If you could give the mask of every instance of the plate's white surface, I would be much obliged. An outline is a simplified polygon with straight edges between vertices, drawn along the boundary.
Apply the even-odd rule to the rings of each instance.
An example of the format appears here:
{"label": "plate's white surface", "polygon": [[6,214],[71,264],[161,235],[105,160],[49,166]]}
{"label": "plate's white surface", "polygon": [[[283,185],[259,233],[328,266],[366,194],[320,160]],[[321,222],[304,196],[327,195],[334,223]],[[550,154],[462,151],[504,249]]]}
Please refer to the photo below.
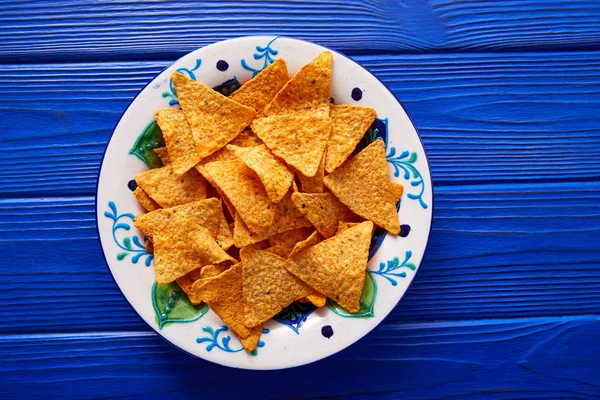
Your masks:
{"label": "plate's white surface", "polygon": [[[208,350],[210,342],[197,343],[197,338],[211,336],[201,328],[208,326],[216,329],[224,324],[211,310],[194,322],[165,324],[160,330],[151,299],[154,276],[153,262],[146,268],[144,261],[149,256],[141,256],[136,264],[132,262],[134,251],[118,261],[117,256],[124,251],[119,246],[125,236],[144,238],[126,216],[118,222],[128,222],[130,229],[113,230],[115,225],[112,219],[105,216],[111,202],[116,205],[119,215],[126,213],[137,214],[143,211],[128,188],[128,182],[148,167],[137,157],[128,153],[139,135],[152,120],[154,111],[169,106],[170,97],[161,95],[170,91],[170,75],[179,68],[193,69],[199,58],[202,64],[192,72],[196,79],[210,86],[215,86],[235,77],[242,83],[252,77],[252,72],[242,66],[242,58],[251,68],[262,69],[265,58],[254,59],[254,54],[271,42],[270,48],[276,51],[275,58],[284,57],[291,75],[326,49],[314,44],[293,39],[254,36],[220,42],[197,50],[180,59],[150,82],[133,101],[120,120],[106,149],[99,177],[97,196],[97,216],[100,241],[110,270],[116,282],[131,305],[147,323],[168,341],[187,352],[210,361],[229,366],[251,369],[275,369],[296,366],[315,361],[340,351],[365,335],[378,325],[398,303],[411,283],[417,271],[403,266],[387,274],[370,273],[376,286],[372,318],[349,318],[338,315],[326,306],[314,311],[296,332],[287,326],[271,320],[267,325],[269,332],[261,337],[264,344],[254,356],[242,351],[235,352],[223,350],[223,337],[231,336],[228,349],[235,350],[241,347],[236,337],[230,330],[221,333],[216,337],[217,345]],[[351,104],[369,106],[377,110],[379,118],[387,118],[387,148],[390,176],[405,187],[399,212],[401,224],[410,226],[410,233],[405,237],[387,235],[381,246],[369,262],[368,269],[374,272],[387,267],[389,261],[397,257],[400,264],[419,266],[429,238],[432,216],[432,184],[426,156],[417,132],[403,108],[382,83],[359,65],[342,55],[334,52],[332,84],[332,96],[338,104]],[[354,88],[362,89],[362,99],[354,101],[351,94]],[[330,325],[334,334],[328,339],[322,333],[322,327]],[[216,66],[219,60],[227,61],[229,68],[221,72]]]}

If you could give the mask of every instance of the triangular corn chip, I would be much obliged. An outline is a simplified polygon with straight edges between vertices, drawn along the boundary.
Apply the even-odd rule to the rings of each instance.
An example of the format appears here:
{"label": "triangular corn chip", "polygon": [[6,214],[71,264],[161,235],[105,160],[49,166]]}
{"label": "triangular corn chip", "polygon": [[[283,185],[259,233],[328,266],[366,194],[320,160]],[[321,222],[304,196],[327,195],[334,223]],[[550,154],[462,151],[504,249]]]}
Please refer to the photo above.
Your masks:
{"label": "triangular corn chip", "polygon": [[174,172],[179,175],[184,174],[196,165],[200,161],[200,157],[196,149],[196,145],[190,128],[182,111],[173,109],[162,109],[155,112],[154,116],[162,132],[168,152],[170,162]]}
{"label": "triangular corn chip", "polygon": [[308,64],[301,68],[281,90],[277,94],[271,103],[266,106],[263,113],[268,116],[282,114],[295,113],[309,111],[328,114],[329,110],[331,94],[331,82],[332,64],[333,56],[331,52],[325,51],[318,56]]}
{"label": "triangular corn chip", "polygon": [[202,268],[200,273],[201,279],[211,278],[216,276],[220,274],[230,268],[230,265],[224,264],[218,264],[216,265],[208,265]]}
{"label": "triangular corn chip", "polygon": [[135,226],[143,232],[145,236],[152,238],[155,233],[165,230],[174,218],[178,214],[200,226],[205,227],[216,240],[222,248],[226,250],[233,244],[233,240],[231,232],[223,214],[221,203],[218,199],[212,198],[170,208],[157,210],[136,216],[134,222]]}
{"label": "triangular corn chip", "polygon": [[245,128],[237,137],[232,140],[229,144],[241,147],[252,147],[261,145],[262,141],[254,134],[250,127]]}
{"label": "triangular corn chip", "polygon": [[256,112],[252,109],[236,102],[222,95],[211,88],[180,73],[176,72],[172,76],[172,80],[180,104],[191,129],[197,148],[198,153],[201,158],[208,156],[223,147],[240,133],[256,116]]}
{"label": "triangular corn chip", "polygon": [[252,124],[252,129],[256,134],[272,151],[276,155],[298,170],[305,176],[312,177],[317,173],[331,129],[331,120],[327,114],[309,113],[289,114],[262,118],[255,120]]}
{"label": "triangular corn chip", "polygon": [[203,302],[196,295],[196,294],[192,289],[193,284],[196,280],[201,279],[201,271],[207,267],[202,267],[204,268],[194,270],[185,275],[181,277],[176,279],[177,284],[183,291],[185,293],[192,304],[197,305]]}
{"label": "triangular corn chip", "polygon": [[396,201],[391,187],[385,152],[385,144],[380,140],[376,140],[354,157],[346,162],[332,173],[324,178],[324,184],[340,201],[356,214],[371,221],[395,235],[399,234],[400,228],[398,215],[395,205]]}
{"label": "triangular corn chip", "polygon": [[319,292],[335,301],[350,312],[357,312],[360,308],[360,300],[364,283],[373,222],[366,221],[303,251],[291,258],[285,266],[288,270]]}
{"label": "triangular corn chip", "polygon": [[215,277],[199,280],[195,282],[192,288],[197,294],[210,308],[214,312],[237,334],[240,339],[245,339],[252,335],[256,335],[260,336],[262,332],[262,326],[258,326],[254,328],[248,328],[244,323],[245,318],[244,314],[245,310],[243,296],[242,264],[238,263]]}
{"label": "triangular corn chip", "polygon": [[320,164],[316,174],[312,177],[308,177],[297,171],[296,170],[296,175],[299,179],[302,192],[307,193],[323,193],[324,183],[323,185],[324,171],[324,167],[325,157],[323,156]]}
{"label": "triangular corn chip", "polygon": [[258,326],[264,323],[294,301],[313,292],[313,289],[285,269],[286,259],[267,251],[258,250],[248,247],[241,250],[240,255],[243,268],[243,291],[245,307],[245,326],[252,327]]}
{"label": "triangular corn chip", "polygon": [[[272,246],[265,249],[263,250],[277,255],[283,258],[287,258],[289,252],[285,251],[287,250],[281,246],[277,245],[276,246]],[[244,248],[254,247],[252,246],[248,246]]]}
{"label": "triangular corn chip", "polygon": [[358,217],[330,193],[292,193],[292,200],[297,207],[324,237],[328,238],[334,236],[337,230],[339,221],[350,222],[358,221]]}
{"label": "triangular corn chip", "polygon": [[196,269],[211,264],[215,264],[227,261],[235,261],[218,244],[208,230],[189,219],[175,215],[165,229],[158,232],[153,236],[154,250],[156,283],[161,284],[170,283]]}
{"label": "triangular corn chip", "polygon": [[331,108],[332,128],[331,134],[328,141],[325,156],[325,168],[329,174],[336,168],[340,166],[352,153],[368,129],[376,118],[377,113],[374,109],[360,106],[344,105],[337,105],[333,104]]}
{"label": "triangular corn chip", "polygon": [[137,175],[135,179],[138,185],[155,201],[162,207],[166,208],[184,204],[206,198],[206,180],[195,170],[191,170],[182,175],[175,174],[170,164],[159,168],[148,170]]}
{"label": "triangular corn chip", "polygon": [[163,165],[166,165],[170,163],[170,158],[169,160],[168,152],[166,147],[161,147],[153,150],[158,156],[160,158]]}
{"label": "triangular corn chip", "polygon": [[245,148],[231,145],[226,146],[232,152],[251,169],[258,175],[264,187],[271,202],[278,203],[288,193],[294,175],[281,160],[274,156],[264,144],[259,146]]}
{"label": "triangular corn chip", "polygon": [[234,244],[240,248],[262,241],[280,233],[299,228],[311,226],[310,222],[303,215],[295,206],[291,199],[291,191],[284,198],[281,202],[276,204],[276,215],[274,219],[274,223],[264,230],[260,232],[256,233],[251,232],[238,215],[234,216]]}
{"label": "triangular corn chip", "polygon": [[308,238],[315,230],[311,227],[305,227],[296,229],[283,232],[279,234],[273,236],[268,239],[269,244],[272,246],[276,246],[280,247],[285,250],[285,256],[281,257],[287,258],[289,254],[294,248],[297,243],[302,241]]}
{"label": "triangular corn chip", "polygon": [[263,70],[253,78],[245,83],[237,90],[229,96],[229,98],[254,109],[259,115],[266,105],[271,102],[277,93],[289,81],[287,66],[284,60],[280,58],[275,60],[275,62]]}
{"label": "triangular corn chip", "polygon": [[148,194],[139,187],[137,187],[133,192],[134,195],[140,204],[145,210],[149,211],[153,211],[161,208]]}
{"label": "triangular corn chip", "polygon": [[318,231],[314,231],[308,238],[297,243],[289,254],[286,258],[290,258],[310,247],[314,246],[324,240],[324,238]]}
{"label": "triangular corn chip", "polygon": [[395,202],[401,201],[400,200],[403,193],[403,185],[400,184],[395,182],[391,182],[391,187]]}
{"label": "triangular corn chip", "polygon": [[318,292],[314,291],[314,294],[310,294],[306,296],[306,299],[311,302],[314,306],[319,307],[323,307],[326,303],[327,297],[324,295],[318,293]]}
{"label": "triangular corn chip", "polygon": [[263,231],[272,225],[274,221],[276,212],[276,206],[270,201],[266,192],[261,182],[256,173],[246,166],[242,161],[237,160],[213,162],[205,165],[206,170],[220,190],[221,189],[235,208],[237,214],[240,216],[251,231],[256,232]]}
{"label": "triangular corn chip", "polygon": [[340,221],[338,224],[338,228],[336,234],[338,234],[350,228],[359,224],[358,222],[344,222]]}

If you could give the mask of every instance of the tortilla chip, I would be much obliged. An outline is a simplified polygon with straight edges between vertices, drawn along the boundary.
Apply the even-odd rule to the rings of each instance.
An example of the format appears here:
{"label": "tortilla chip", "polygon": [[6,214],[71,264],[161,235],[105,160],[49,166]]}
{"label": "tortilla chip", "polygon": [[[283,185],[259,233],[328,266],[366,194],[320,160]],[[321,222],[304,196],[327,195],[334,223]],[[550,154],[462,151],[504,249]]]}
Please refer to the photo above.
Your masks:
{"label": "tortilla chip", "polygon": [[315,231],[309,237],[304,240],[297,243],[287,257],[288,258],[292,258],[292,257],[308,248],[313,246],[319,243],[325,239],[319,232]]}
{"label": "tortilla chip", "polygon": [[220,263],[226,261],[234,261],[218,244],[208,230],[192,221],[177,214],[172,219],[165,229],[155,233],[153,239],[154,247],[156,283],[161,284],[170,283],[192,271],[206,265]]}
{"label": "tortilla chip", "polygon": [[347,105],[334,105],[331,106],[332,130],[327,145],[325,156],[325,168],[329,174],[336,168],[340,166],[352,153],[364,135],[367,130],[375,120],[377,113],[374,109],[366,107]]}
{"label": "tortilla chip", "polygon": [[385,144],[380,140],[376,140],[354,157],[346,162],[332,173],[324,178],[324,184],[340,201],[356,214],[371,221],[395,235],[399,234],[400,228],[398,215],[395,205],[395,197],[392,192],[385,151]]}
{"label": "tortilla chip", "polygon": [[239,339],[242,345],[247,352],[251,352],[255,350],[258,346],[259,340],[262,333],[262,328],[259,332],[257,329],[253,329],[253,331],[248,337],[243,339]]}
{"label": "tortilla chip", "polygon": [[251,128],[248,127],[242,131],[239,135],[230,142],[231,145],[242,147],[252,147],[261,145],[262,141],[255,135]]}
{"label": "tortilla chip", "polygon": [[251,334],[260,336],[262,332],[262,325],[251,329],[244,324],[244,307],[242,285],[242,264],[238,263],[215,277],[196,281],[193,285],[192,289],[223,321],[227,325],[242,339],[248,338]]}
{"label": "tortilla chip", "polygon": [[306,299],[311,302],[314,306],[318,307],[322,307],[325,306],[327,298],[325,295],[319,294],[319,293],[315,291],[315,294],[310,294],[306,296]]}
{"label": "tortilla chip", "polygon": [[241,161],[237,160],[225,161],[213,162],[205,165],[206,170],[220,190],[225,194],[234,207],[236,212],[242,219],[249,229],[254,232],[258,232],[263,231],[273,224],[276,212],[276,206],[270,201],[266,192],[260,180],[256,174]]}
{"label": "tortilla chip", "polygon": [[324,187],[323,183],[324,173],[324,167],[325,157],[322,157],[316,174],[312,177],[308,177],[297,171],[296,170],[296,175],[299,179],[302,192],[307,193],[323,193],[323,189]]}
{"label": "tortilla chip", "polygon": [[226,148],[234,154],[258,175],[264,187],[271,202],[278,203],[288,193],[294,174],[286,166],[282,161],[275,157],[267,147],[263,145],[247,148],[229,145]]}
{"label": "tortilla chip", "polygon": [[287,258],[294,248],[297,243],[302,241],[308,238],[315,230],[311,227],[304,227],[296,229],[287,231],[271,237],[268,240],[271,246],[277,246],[283,248],[285,251],[285,256],[281,257]]}
{"label": "tortilla chip", "polygon": [[327,238],[334,236],[337,230],[339,221],[350,222],[358,221],[358,217],[330,193],[293,193],[292,199],[297,208],[301,211],[317,230],[322,235]]}
{"label": "tortilla chip", "polygon": [[182,175],[175,174],[170,164],[159,168],[148,170],[137,175],[135,179],[138,185],[155,201],[163,208],[167,208],[188,203],[206,198],[206,181],[197,171],[191,170]]}
{"label": "tortilla chip", "polygon": [[316,245],[306,249],[288,260],[285,268],[319,292],[334,300],[348,311],[354,313],[360,310],[360,300],[364,283],[373,222],[366,221]]}
{"label": "tortilla chip", "polygon": [[182,111],[173,109],[162,109],[155,112],[154,116],[162,132],[168,151],[170,162],[174,172],[179,175],[184,174],[196,165],[200,161],[200,157],[196,150],[196,145],[189,126]]}
{"label": "tortilla chip", "polygon": [[196,280],[201,279],[201,270],[205,268],[194,270],[185,275],[181,277],[176,279],[177,284],[187,296],[190,301],[193,305],[199,305],[202,301],[195,294],[195,293],[192,289],[192,285]]}
{"label": "tortilla chip", "polygon": [[296,208],[291,199],[290,192],[281,202],[276,204],[276,216],[273,224],[261,232],[257,233],[251,232],[238,215],[234,216],[234,244],[240,248],[262,241],[280,233],[299,228],[311,226],[310,222],[306,219],[302,213]]}
{"label": "tortilla chip", "polygon": [[256,113],[253,109],[240,104],[224,96],[211,88],[176,71],[172,76],[172,80],[180,105],[189,124],[197,147],[197,151],[200,158],[208,156],[223,147],[240,133],[256,117]]}
{"label": "tortilla chip", "polygon": [[151,239],[150,238],[146,238],[146,240],[144,244],[145,249],[150,253],[153,253],[154,251],[154,247]]}
{"label": "tortilla chip", "polygon": [[327,114],[311,113],[291,114],[261,118],[253,121],[252,128],[259,138],[270,148],[272,152],[307,177],[315,176],[319,167],[331,129],[331,120]]}
{"label": "tortilla chip", "polygon": [[166,147],[161,147],[153,150],[158,156],[161,160],[164,166],[170,163],[170,158],[169,160],[168,152]]}
{"label": "tortilla chip", "polygon": [[139,186],[132,192],[142,207],[147,211],[152,211],[162,208],[144,191]]}
{"label": "tortilla chip", "polygon": [[264,114],[268,116],[309,111],[329,114],[330,101],[331,95],[331,79],[333,55],[330,51],[325,51],[299,70],[276,95],[272,102],[267,105],[264,110]]}
{"label": "tortilla chip", "polygon": [[207,229],[225,251],[233,245],[233,238],[227,222],[224,217],[221,202],[217,199],[211,198],[167,209],[160,209],[149,213],[136,216],[134,220],[134,225],[144,233],[148,238],[152,238],[156,233],[167,229],[172,222],[174,216],[178,214],[194,223]]}
{"label": "tortilla chip", "polygon": [[289,80],[286,62],[281,58],[276,60],[252,79],[246,82],[237,90],[228,97],[239,103],[252,108],[259,114],[263,111],[264,107],[272,101],[275,96]]}
{"label": "tortilla chip", "polygon": [[338,224],[338,228],[336,234],[338,234],[350,228],[359,224],[358,222],[343,222],[341,220]]}
{"label": "tortilla chip", "polygon": [[[277,245],[276,246],[272,246],[265,249],[263,250],[277,255],[279,255],[278,256],[286,259],[289,253],[284,247]],[[252,246],[253,245],[245,247],[245,248],[252,247]]]}
{"label": "tortilla chip", "polygon": [[249,327],[255,327],[263,324],[293,302],[313,292],[313,289],[285,269],[286,259],[269,252],[250,248],[245,248],[240,251],[243,271],[243,292],[245,307],[245,325]]}
{"label": "tortilla chip", "polygon": [[391,182],[392,193],[395,201],[396,203],[400,200],[403,193],[403,185],[400,184],[395,182]]}
{"label": "tortilla chip", "polygon": [[230,265],[224,264],[219,264],[215,265],[210,265],[204,266],[201,270],[200,275],[200,279],[212,278],[213,277],[217,276],[230,268]]}

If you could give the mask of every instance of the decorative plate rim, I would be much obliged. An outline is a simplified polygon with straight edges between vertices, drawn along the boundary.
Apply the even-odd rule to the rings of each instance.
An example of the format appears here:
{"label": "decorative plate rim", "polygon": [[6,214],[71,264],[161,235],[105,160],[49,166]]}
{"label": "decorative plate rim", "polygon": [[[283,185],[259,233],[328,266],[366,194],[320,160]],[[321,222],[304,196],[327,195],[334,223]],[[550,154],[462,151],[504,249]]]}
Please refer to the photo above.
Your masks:
{"label": "decorative plate rim", "polygon": [[[379,326],[402,301],[413,284],[418,274],[429,249],[429,243],[432,233],[435,204],[435,191],[430,163],[426,148],[419,130],[402,102],[384,82],[368,68],[348,56],[317,43],[284,35],[247,35],[219,41],[195,49],[183,55],[155,74],[138,92],[125,107],[108,138],[102,155],[96,178],[96,189],[94,197],[94,203],[97,239],[107,268],[113,281],[128,305],[142,321],[152,329],[159,337],[170,345],[195,358],[221,366],[238,369],[251,370],[280,370],[304,366],[325,359],[346,349],[361,340]],[[119,125],[128,111],[145,89],[149,86],[164,72],[191,54],[207,47],[223,43],[243,39],[252,39],[255,38],[283,38],[318,46],[346,59],[356,66],[365,71],[382,85],[402,109],[413,128],[419,140],[425,159],[430,181],[431,198],[430,202],[431,212],[429,220],[429,225],[422,256],[416,266],[415,273],[405,289],[396,302],[380,321],[351,343],[325,355],[319,355],[310,361],[285,366],[269,368],[224,364],[212,359],[202,357],[181,347],[160,333],[150,322],[146,321],[139,311],[135,308],[118,283],[111,269],[101,238],[99,221],[100,209],[99,199],[100,178],[108,149]]]}

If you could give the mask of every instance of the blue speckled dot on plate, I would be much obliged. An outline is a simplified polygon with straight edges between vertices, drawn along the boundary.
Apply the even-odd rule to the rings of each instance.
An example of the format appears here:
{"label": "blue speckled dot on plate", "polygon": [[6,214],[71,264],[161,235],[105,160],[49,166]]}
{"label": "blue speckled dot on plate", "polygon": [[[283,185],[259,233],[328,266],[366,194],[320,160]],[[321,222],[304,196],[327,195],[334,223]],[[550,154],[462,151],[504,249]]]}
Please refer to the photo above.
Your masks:
{"label": "blue speckled dot on plate", "polygon": [[229,68],[229,64],[225,61],[223,60],[219,60],[216,65],[216,66],[219,71],[225,71]]}
{"label": "blue speckled dot on plate", "polygon": [[353,100],[358,101],[362,99],[363,93],[361,89],[357,87],[355,87],[352,91],[351,96]]}

